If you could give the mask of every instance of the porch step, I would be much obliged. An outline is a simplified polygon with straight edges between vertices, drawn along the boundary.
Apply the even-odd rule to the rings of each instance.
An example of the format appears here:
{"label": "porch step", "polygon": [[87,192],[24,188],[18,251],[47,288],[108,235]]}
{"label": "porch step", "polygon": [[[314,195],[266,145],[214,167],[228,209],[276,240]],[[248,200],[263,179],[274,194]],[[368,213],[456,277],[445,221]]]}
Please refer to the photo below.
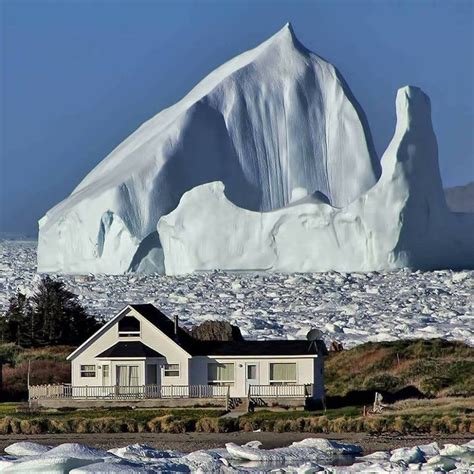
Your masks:
{"label": "porch step", "polygon": [[228,407],[227,407],[230,412],[247,412],[246,399],[245,402],[240,397],[230,397],[229,400]]}

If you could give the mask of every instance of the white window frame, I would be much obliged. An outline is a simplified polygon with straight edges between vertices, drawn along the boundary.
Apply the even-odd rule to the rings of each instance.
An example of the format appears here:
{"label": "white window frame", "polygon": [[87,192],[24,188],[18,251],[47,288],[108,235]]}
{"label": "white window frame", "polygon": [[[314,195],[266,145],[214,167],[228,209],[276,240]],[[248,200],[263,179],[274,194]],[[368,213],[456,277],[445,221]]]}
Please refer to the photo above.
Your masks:
{"label": "white window frame", "polygon": [[[278,385],[282,386],[289,385],[296,385],[297,383],[297,371],[298,369],[297,362],[270,362],[269,365],[269,385],[277,386]],[[291,364],[295,366],[295,379],[293,380],[282,380],[272,379],[271,376],[272,372],[272,368],[271,368],[273,364]]]}
{"label": "white window frame", "polygon": [[[170,363],[168,364],[164,364],[163,367],[163,376],[168,378],[171,377],[180,377],[181,370],[180,369],[180,364],[178,363]],[[173,375],[170,375],[169,372],[173,372]],[[174,366],[178,368],[171,368],[171,366]],[[178,373],[176,375],[175,371],[176,372]]]}
{"label": "white window frame", "polygon": [[[80,367],[80,377],[83,378],[95,378],[97,374],[97,368],[95,364],[81,364]],[[92,375],[84,375],[86,374],[94,374]],[[93,367],[93,369],[89,368]]]}
{"label": "white window frame", "polygon": [[[210,362],[207,364],[208,376],[208,385],[223,386],[228,386],[233,387],[235,382],[235,363],[233,362]],[[233,367],[233,374],[234,378],[231,380],[215,380],[209,379],[209,365],[232,365]]]}

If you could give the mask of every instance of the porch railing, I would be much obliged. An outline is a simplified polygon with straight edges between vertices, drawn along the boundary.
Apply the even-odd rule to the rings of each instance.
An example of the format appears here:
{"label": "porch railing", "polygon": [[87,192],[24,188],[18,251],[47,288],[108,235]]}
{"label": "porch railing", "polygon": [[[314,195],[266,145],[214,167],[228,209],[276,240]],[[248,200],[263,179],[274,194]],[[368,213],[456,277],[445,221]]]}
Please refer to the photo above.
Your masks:
{"label": "porch railing", "polygon": [[311,397],[313,394],[313,384],[294,385],[250,385],[248,393],[249,397],[273,398],[284,397]]}
{"label": "porch railing", "polygon": [[134,399],[158,399],[191,398],[205,398],[226,399],[229,395],[229,387],[225,386],[209,385],[171,385],[167,386],[157,385],[129,386],[74,386],[66,384],[60,384],[56,385],[38,385],[29,387],[29,400],[44,399],[106,399],[111,400]]}

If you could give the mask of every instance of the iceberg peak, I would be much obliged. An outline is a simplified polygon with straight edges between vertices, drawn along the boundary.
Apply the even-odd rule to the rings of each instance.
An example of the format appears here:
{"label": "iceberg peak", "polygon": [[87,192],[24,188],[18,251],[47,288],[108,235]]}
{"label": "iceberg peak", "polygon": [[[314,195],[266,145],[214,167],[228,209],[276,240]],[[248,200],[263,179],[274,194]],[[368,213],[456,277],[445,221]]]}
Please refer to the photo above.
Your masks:
{"label": "iceberg peak", "polygon": [[307,50],[296,38],[291,24],[287,23],[271,37],[258,46],[231,59],[207,75],[182,99],[150,119],[122,143],[88,174],[67,199],[55,206],[39,223],[38,270],[44,272],[94,273],[161,272],[163,267],[163,251],[157,226],[160,217],[174,211],[185,193],[205,183],[220,181],[225,185],[225,196],[235,205],[250,211],[271,211],[312,196],[325,196],[332,207],[343,207],[358,198],[376,183],[380,173],[379,161],[371,144],[370,131],[350,90],[333,65]]}
{"label": "iceberg peak", "polygon": [[268,46],[276,44],[289,46],[299,50],[300,49],[307,50],[300,42],[296,36],[293,28],[290,22],[287,22],[284,26],[267,40],[260,45],[263,46]]}

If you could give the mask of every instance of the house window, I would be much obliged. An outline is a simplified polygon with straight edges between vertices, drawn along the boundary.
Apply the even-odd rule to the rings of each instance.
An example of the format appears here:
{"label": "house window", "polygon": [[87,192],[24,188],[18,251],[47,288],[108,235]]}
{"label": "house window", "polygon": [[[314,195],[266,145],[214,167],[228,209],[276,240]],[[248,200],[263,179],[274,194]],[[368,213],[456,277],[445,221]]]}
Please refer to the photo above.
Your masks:
{"label": "house window", "polygon": [[179,364],[167,364],[165,365],[164,366],[164,376],[167,377],[180,377]]}
{"label": "house window", "polygon": [[135,387],[139,385],[139,366],[117,366],[116,371],[117,369],[117,374],[116,378],[117,382],[116,384],[121,387]]}
{"label": "house window", "polygon": [[270,363],[270,385],[289,385],[296,384],[296,363]]}
{"label": "house window", "polygon": [[234,386],[234,363],[208,363],[208,385],[217,385]]}
{"label": "house window", "polygon": [[103,386],[109,386],[110,384],[110,366],[108,365],[103,365],[102,368],[103,382]]}
{"label": "house window", "polygon": [[97,376],[96,375],[96,366],[94,365],[81,365],[80,368],[80,376],[84,378],[89,377],[89,378]]}
{"label": "house window", "polygon": [[140,321],[136,318],[132,316],[126,316],[118,322],[118,333],[119,337],[140,337]]}

